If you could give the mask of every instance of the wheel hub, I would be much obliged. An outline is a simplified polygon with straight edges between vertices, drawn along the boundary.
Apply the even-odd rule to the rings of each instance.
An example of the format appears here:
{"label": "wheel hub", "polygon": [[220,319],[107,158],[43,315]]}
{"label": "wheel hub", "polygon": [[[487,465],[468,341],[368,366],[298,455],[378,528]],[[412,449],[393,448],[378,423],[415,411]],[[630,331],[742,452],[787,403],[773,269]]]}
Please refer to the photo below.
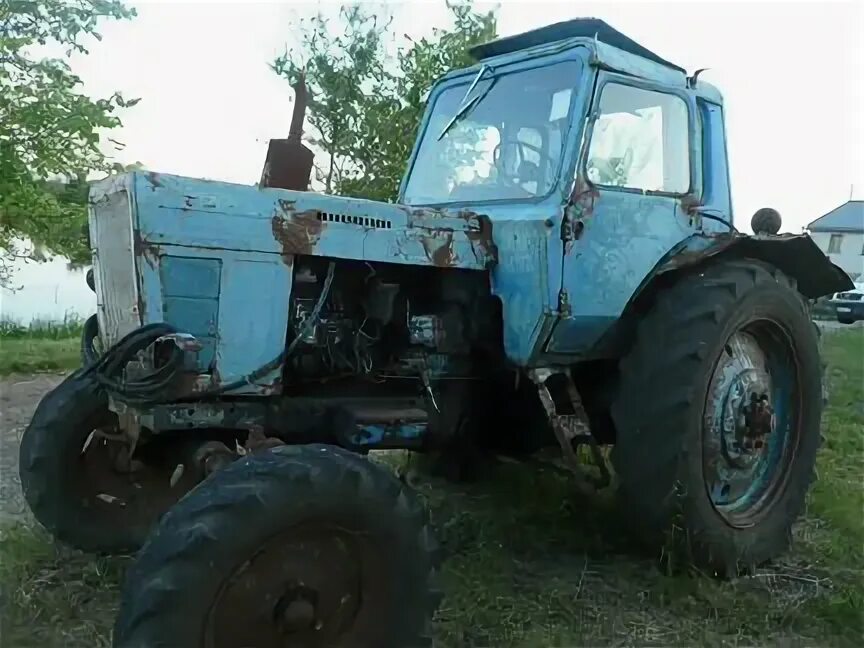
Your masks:
{"label": "wheel hub", "polygon": [[717,363],[708,389],[704,425],[703,463],[706,488],[716,509],[728,519],[752,508],[769,486],[776,473],[775,466],[783,441],[776,433],[777,419],[774,409],[774,400],[783,393],[772,374],[771,358],[755,335],[746,331],[740,331],[730,337]]}
{"label": "wheel hub", "polygon": [[317,592],[306,588],[298,584],[292,586],[280,602],[276,605],[274,619],[277,625],[281,628],[286,635],[315,629],[317,623]]}
{"label": "wheel hub", "polygon": [[206,646],[217,648],[250,645],[262,648],[290,645],[309,647],[334,645],[350,630],[361,605],[361,561],[350,537],[340,532],[311,529],[294,529],[290,533],[273,540],[239,568],[224,586],[211,611]]}

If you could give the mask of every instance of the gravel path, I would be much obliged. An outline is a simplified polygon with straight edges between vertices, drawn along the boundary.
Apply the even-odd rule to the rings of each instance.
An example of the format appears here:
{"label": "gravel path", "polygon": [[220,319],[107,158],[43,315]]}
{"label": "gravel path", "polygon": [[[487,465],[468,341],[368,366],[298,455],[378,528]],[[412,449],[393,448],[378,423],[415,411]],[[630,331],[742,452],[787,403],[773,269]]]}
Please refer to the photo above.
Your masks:
{"label": "gravel path", "polygon": [[63,375],[47,374],[15,375],[6,377],[0,380],[0,524],[28,517],[29,511],[21,493],[18,471],[18,450],[20,439],[39,401],[44,394],[62,381]]}

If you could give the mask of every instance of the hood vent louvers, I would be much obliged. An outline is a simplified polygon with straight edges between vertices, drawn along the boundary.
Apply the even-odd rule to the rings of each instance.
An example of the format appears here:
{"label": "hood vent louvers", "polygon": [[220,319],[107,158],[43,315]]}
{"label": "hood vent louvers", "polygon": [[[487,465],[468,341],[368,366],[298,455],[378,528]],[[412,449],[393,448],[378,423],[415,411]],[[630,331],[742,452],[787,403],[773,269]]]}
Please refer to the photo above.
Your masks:
{"label": "hood vent louvers", "polygon": [[328,212],[318,212],[317,219],[322,222],[333,223],[339,223],[351,225],[355,225],[366,228],[383,229],[392,229],[392,221],[385,219],[332,213]]}

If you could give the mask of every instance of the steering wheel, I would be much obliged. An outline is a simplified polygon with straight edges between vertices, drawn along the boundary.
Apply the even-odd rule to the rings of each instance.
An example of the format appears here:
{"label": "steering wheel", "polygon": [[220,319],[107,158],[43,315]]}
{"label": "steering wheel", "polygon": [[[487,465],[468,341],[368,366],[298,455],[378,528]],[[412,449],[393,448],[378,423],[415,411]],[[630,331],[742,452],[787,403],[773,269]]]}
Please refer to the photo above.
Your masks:
{"label": "steering wheel", "polygon": [[[528,150],[537,153],[541,161],[546,160],[552,162],[551,156],[544,152],[540,147],[514,138],[502,140],[493,150],[493,162],[498,172],[498,176],[502,183],[509,186],[520,186],[522,183],[539,179],[537,178],[523,178],[520,173],[523,163],[532,164],[539,169],[539,163],[530,162],[526,159],[524,151]],[[513,168],[515,172],[508,171],[502,163],[502,152],[509,147],[514,148],[515,156]]]}
{"label": "steering wheel", "polygon": [[627,149],[623,157],[619,158],[617,157],[606,159],[597,157],[589,159],[586,168],[588,178],[591,183],[612,186],[621,186],[625,184],[628,172],[632,162],[633,155],[631,149]]}

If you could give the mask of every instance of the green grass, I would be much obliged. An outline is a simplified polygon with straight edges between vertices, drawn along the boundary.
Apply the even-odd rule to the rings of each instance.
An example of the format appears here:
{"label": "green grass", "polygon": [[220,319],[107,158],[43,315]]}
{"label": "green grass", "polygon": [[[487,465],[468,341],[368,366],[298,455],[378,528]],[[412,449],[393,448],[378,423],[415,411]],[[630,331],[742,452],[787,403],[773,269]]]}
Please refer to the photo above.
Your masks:
{"label": "green grass", "polygon": [[[864,492],[864,330],[825,335],[825,357],[829,363],[830,403],[823,422],[826,441],[818,459],[819,480],[811,491],[805,516],[796,527],[793,551],[751,576],[723,582],[688,570],[670,574],[660,570],[658,556],[642,555],[627,541],[627,513],[616,509],[608,493],[589,499],[576,495],[567,477],[549,468],[511,464],[491,466],[485,479],[471,486],[453,486],[418,475],[418,487],[430,505],[436,530],[447,555],[442,577],[446,597],[436,620],[436,638],[440,647],[487,646],[502,647],[644,645],[683,646],[859,646],[864,636]],[[0,536],[3,646],[107,646],[123,569],[129,564],[129,558],[95,559],[55,547],[43,532],[19,525]],[[414,477],[414,456],[401,455],[395,460]]]}
{"label": "green grass", "polygon": [[80,366],[80,340],[83,324],[80,318],[71,314],[58,321],[36,319],[26,325],[7,319],[0,319],[0,376],[16,373],[31,373],[51,371],[68,372]]}
{"label": "green grass", "polygon": [[83,320],[73,313],[69,313],[61,320],[34,319],[29,324],[25,325],[10,319],[0,319],[0,339],[65,339],[75,337],[80,337],[83,327]]}
{"label": "green grass", "polygon": [[80,366],[80,341],[78,337],[72,338],[68,337],[59,339],[45,338],[12,338],[0,337],[0,376],[16,373],[30,373],[50,371],[57,372],[68,372]]}

